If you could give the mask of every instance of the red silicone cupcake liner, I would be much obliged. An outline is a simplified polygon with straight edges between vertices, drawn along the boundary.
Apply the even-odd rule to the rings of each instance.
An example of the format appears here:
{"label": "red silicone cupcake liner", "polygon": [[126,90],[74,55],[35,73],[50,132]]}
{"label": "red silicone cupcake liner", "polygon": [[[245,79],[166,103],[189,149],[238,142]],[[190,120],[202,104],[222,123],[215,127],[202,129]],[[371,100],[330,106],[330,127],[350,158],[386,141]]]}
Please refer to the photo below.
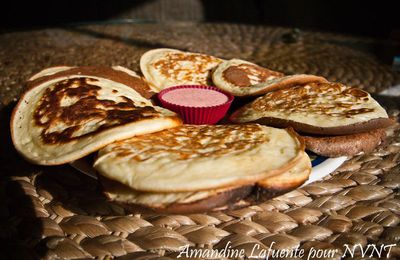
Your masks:
{"label": "red silicone cupcake liner", "polygon": [[[176,86],[165,89],[158,93],[158,98],[161,102],[162,106],[177,113],[181,116],[185,123],[190,124],[215,124],[223,118],[227,112],[234,98],[231,94],[225,92],[215,87],[199,85],[179,85],[181,86]],[[217,91],[224,94],[228,97],[228,101],[222,104],[213,106],[197,107],[184,106],[171,103],[163,99],[163,95],[168,92],[177,89],[181,89],[184,88],[188,88],[207,89]]]}

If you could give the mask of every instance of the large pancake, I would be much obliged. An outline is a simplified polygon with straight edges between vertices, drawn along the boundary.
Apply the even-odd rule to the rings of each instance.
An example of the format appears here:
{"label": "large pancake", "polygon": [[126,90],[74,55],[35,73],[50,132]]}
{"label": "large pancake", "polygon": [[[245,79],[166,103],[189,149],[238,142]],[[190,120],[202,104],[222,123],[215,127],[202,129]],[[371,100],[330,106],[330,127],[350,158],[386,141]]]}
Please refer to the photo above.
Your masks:
{"label": "large pancake", "polygon": [[338,83],[309,83],[311,84],[295,86],[270,92],[239,109],[231,115],[230,120],[237,123],[244,123],[253,122],[278,127],[293,127],[296,131],[306,133],[324,135],[340,135],[364,132],[379,128],[383,128],[393,124],[392,120],[388,118],[386,111],[366,92],[358,88],[348,87]]}
{"label": "large pancake", "polygon": [[154,91],[158,92],[165,88],[172,86],[189,84],[200,85],[209,85],[211,77],[211,70],[215,68],[222,60],[218,58],[209,55],[187,52],[171,49],[155,49],[147,52],[142,55],[140,61],[140,67],[143,74],[146,79],[152,86]]}
{"label": "large pancake", "polygon": [[216,189],[231,186],[245,185],[280,173],[292,167],[299,159],[304,148],[303,144],[292,131],[273,128],[252,124],[245,125],[186,125],[156,133],[136,137],[111,144],[100,150],[94,166],[99,173],[109,179],[115,180],[136,190],[151,192],[180,192]]}
{"label": "large pancake", "polygon": [[168,213],[173,213],[177,214],[188,213],[203,212],[232,203],[245,197],[251,192],[252,186],[231,187],[219,189],[193,192],[167,193],[145,192],[137,191],[116,181],[111,180],[100,176],[100,183],[103,192],[108,199],[121,205],[125,208],[136,212],[141,209],[149,209],[157,212]]}
{"label": "large pancake", "polygon": [[[191,213],[208,211],[218,207],[227,206],[249,195],[252,190],[252,185],[207,190],[203,191],[183,192],[170,193],[142,192],[133,189],[116,181],[101,176],[99,178],[102,190],[108,199],[121,205],[126,209],[136,211],[142,208],[164,213]],[[303,184],[308,178],[311,171],[311,163],[307,154],[303,151],[300,160],[290,169],[280,174],[261,180],[257,182],[258,192],[263,198],[270,198],[276,195],[284,193],[294,189]]]}
{"label": "large pancake", "polygon": [[301,74],[286,76],[282,73],[267,69],[246,61],[237,59],[233,59],[228,61],[225,61],[218,65],[212,74],[213,83],[219,88],[236,96],[250,96],[261,95],[271,91],[296,85],[306,84],[312,82],[328,82],[325,78],[317,76]]}
{"label": "large pancake", "polygon": [[153,106],[151,102],[139,94],[139,92],[148,93],[144,88],[140,79],[120,70],[101,67],[78,67],[74,68],[58,67],[36,74],[28,83],[29,89],[23,94],[13,112],[11,123],[11,133],[15,148],[27,159],[35,164],[52,165],[61,164],[78,159],[110,143],[137,135],[149,133],[180,125],[181,121],[174,112],[159,107]]}
{"label": "large pancake", "polygon": [[367,153],[372,151],[385,139],[386,135],[385,131],[382,129],[378,129],[368,132],[338,136],[328,136],[324,137],[316,136],[303,136],[306,145],[306,149],[320,155],[329,157],[348,156],[352,156],[358,154],[362,152]]}

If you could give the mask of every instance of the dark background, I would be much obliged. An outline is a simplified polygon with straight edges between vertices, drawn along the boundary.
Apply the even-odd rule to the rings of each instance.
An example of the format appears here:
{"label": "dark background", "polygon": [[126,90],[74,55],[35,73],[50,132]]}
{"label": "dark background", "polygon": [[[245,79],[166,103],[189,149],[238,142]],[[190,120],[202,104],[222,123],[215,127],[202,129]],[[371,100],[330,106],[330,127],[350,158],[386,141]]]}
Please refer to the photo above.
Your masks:
{"label": "dark background", "polygon": [[382,38],[399,39],[400,23],[400,12],[396,5],[396,1],[348,1],[300,0],[251,0],[241,1],[235,0],[231,1],[225,0],[154,0],[118,1],[83,0],[79,1],[54,1],[50,2],[36,1],[23,2],[19,1],[1,1],[0,32],[29,29],[33,28],[55,26],[72,23],[107,21],[121,21],[121,19],[139,19],[145,21],[169,22],[176,21],[215,22],[242,23],[272,25],[343,33],[364,36],[369,36]]}

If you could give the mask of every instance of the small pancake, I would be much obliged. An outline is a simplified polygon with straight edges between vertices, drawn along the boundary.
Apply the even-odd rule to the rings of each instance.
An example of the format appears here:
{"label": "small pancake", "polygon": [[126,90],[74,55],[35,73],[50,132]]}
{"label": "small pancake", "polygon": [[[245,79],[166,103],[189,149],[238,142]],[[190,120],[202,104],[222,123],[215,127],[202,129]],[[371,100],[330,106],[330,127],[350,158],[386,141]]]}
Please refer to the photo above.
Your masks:
{"label": "small pancake", "polygon": [[315,82],[328,82],[325,78],[317,76],[301,74],[286,76],[282,73],[267,69],[252,63],[243,60],[233,59],[232,60],[221,62],[212,74],[213,83],[219,88],[236,96],[252,96],[261,95],[271,91],[296,85],[300,85]]}
{"label": "small pancake", "polygon": [[302,185],[306,181],[307,181],[311,172],[312,167],[310,159],[308,155],[304,152],[303,152],[300,160],[297,164],[287,171],[281,174],[267,178],[257,182],[257,186],[265,190],[270,191],[270,190],[275,192],[277,191],[286,192],[290,190],[294,189]]}
{"label": "small pancake", "polygon": [[110,143],[137,135],[159,131],[182,124],[181,119],[174,113],[161,107],[153,106],[151,102],[140,94],[148,93],[147,84],[137,77],[117,69],[101,67],[75,67],[69,69],[65,67],[57,67],[45,70],[33,76],[28,83],[29,88],[21,97],[13,112],[11,120],[11,134],[14,145],[18,152],[31,162],[44,165],[54,165],[66,163],[83,157]]}
{"label": "small pancake", "polygon": [[149,210],[164,213],[173,213],[177,214],[203,212],[209,211],[215,208],[231,204],[249,195],[252,189],[252,186],[231,187],[215,190],[193,192],[167,193],[142,192],[134,190],[127,186],[115,181],[100,176],[100,182],[103,192],[108,199],[119,204],[128,210],[137,212],[137,210]]}
{"label": "small pancake", "polygon": [[99,151],[99,155],[94,164],[95,169],[105,177],[117,181],[138,191],[153,192],[165,192],[169,193],[218,189],[226,187],[246,185],[268,177],[276,175],[287,170],[297,163],[304,149],[303,144],[292,131],[267,127],[255,124],[247,124],[245,125],[186,125],[151,134],[139,136],[111,144]]}
{"label": "small pancake", "polygon": [[278,127],[293,127],[297,132],[321,135],[342,135],[352,133],[364,132],[379,128],[386,127],[393,124],[393,120],[389,119],[385,110],[366,92],[358,88],[348,87],[338,83],[310,83],[310,84],[281,89],[268,93],[239,109],[231,115],[230,120],[236,123],[244,123],[253,122]]}
{"label": "small pancake", "polygon": [[209,55],[196,53],[187,52],[171,49],[154,49],[142,54],[140,61],[140,68],[145,78],[151,85],[154,91],[158,92],[165,88],[178,85],[209,85],[211,77],[211,70],[215,68],[223,60]]}
{"label": "small pancake", "polygon": [[317,154],[328,157],[351,156],[358,154],[362,152],[367,153],[372,151],[386,138],[386,134],[384,129],[377,129],[369,132],[353,134],[349,135],[320,137],[321,136],[302,136],[306,144],[306,149],[311,151]]}

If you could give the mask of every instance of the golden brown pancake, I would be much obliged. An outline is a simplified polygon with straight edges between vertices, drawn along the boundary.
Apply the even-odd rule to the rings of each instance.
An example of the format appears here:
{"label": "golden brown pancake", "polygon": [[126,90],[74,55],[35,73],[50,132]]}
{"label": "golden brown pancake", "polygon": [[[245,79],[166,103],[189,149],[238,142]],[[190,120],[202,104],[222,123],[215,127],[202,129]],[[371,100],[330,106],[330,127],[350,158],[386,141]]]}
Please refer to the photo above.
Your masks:
{"label": "golden brown pancake", "polygon": [[317,76],[304,74],[290,75],[286,76],[282,73],[268,69],[246,61],[237,59],[234,59],[222,62],[212,73],[212,79],[214,84],[221,89],[232,94],[232,95],[241,97],[261,95],[275,90],[292,86],[306,84],[313,82],[328,82],[325,78]]}
{"label": "golden brown pancake", "polygon": [[236,123],[246,123],[253,122],[278,127],[292,127],[298,132],[319,135],[340,135],[364,132],[379,128],[383,128],[393,124],[392,120],[388,118],[386,111],[366,92],[358,88],[348,87],[338,83],[311,83],[306,85],[296,86],[278,90],[268,93],[241,108],[232,114],[230,120]]}
{"label": "golden brown pancake", "polygon": [[[236,202],[247,197],[253,189],[254,183],[242,186],[235,186],[218,189],[213,189],[201,191],[164,193],[156,192],[144,192],[135,190],[117,181],[111,180],[99,175],[102,190],[107,198],[111,201],[118,203],[126,209],[133,212],[149,210],[164,213],[172,213],[177,214],[209,211],[220,207],[229,208]],[[307,154],[303,151],[298,162],[286,171],[274,176],[266,178],[257,182],[257,192],[263,199],[270,198],[276,195],[285,193],[296,188],[304,183],[308,178],[311,171],[311,163]]]}
{"label": "golden brown pancake", "polygon": [[[254,183],[249,185],[228,187],[215,190],[211,189],[202,191],[166,193],[148,192],[142,192],[133,189],[116,181],[111,180],[99,175],[102,191],[109,200],[119,204],[129,211],[137,212],[149,210],[164,213],[172,213],[177,214],[201,212],[209,211],[219,207],[230,208],[236,202],[241,199],[245,199],[253,190]],[[309,157],[303,151],[300,160],[288,170],[278,175],[261,180],[257,182],[257,188],[258,196],[265,199],[290,191],[303,184],[308,178],[311,171],[311,163]]]}
{"label": "golden brown pancake", "polygon": [[104,78],[111,80],[115,82],[123,84],[132,88],[145,98],[151,98],[155,93],[151,89],[147,82],[137,75],[137,73],[126,68],[121,66],[108,67],[94,66],[75,67],[63,66],[53,67],[47,68],[41,71],[30,77],[27,83],[28,87],[34,87],[44,82],[58,78],[61,78],[70,75],[78,75],[82,74],[88,76]]}
{"label": "golden brown pancake", "polygon": [[306,181],[307,181],[309,176],[311,172],[312,167],[310,159],[307,154],[303,151],[301,158],[297,164],[282,174],[277,175],[269,178],[266,178],[258,182],[257,181],[257,185],[262,188],[268,190],[279,190],[283,192],[296,188],[301,185]]}
{"label": "golden brown pancake", "polygon": [[186,125],[151,134],[139,136],[111,144],[101,149],[94,165],[99,174],[128,186],[135,190],[149,192],[178,192],[197,191],[244,185],[278,174],[292,167],[300,158],[304,145],[292,131],[273,128],[253,124],[245,125]]}
{"label": "golden brown pancake", "polygon": [[372,151],[386,138],[386,134],[384,129],[377,129],[367,132],[347,135],[337,136],[302,136],[304,140],[306,145],[306,149],[320,155],[328,157],[353,156],[363,152],[363,153],[367,153]]}
{"label": "golden brown pancake", "polygon": [[149,133],[176,126],[182,123],[179,117],[171,111],[155,106],[147,99],[142,96],[139,92],[145,95],[149,93],[145,83],[139,78],[119,69],[99,67],[77,67],[73,68],[57,67],[56,69],[51,68],[34,75],[28,83],[29,88],[22,96],[14,110],[11,121],[11,130],[12,138],[15,148],[27,159],[35,164],[53,165],[66,163],[80,158],[110,143],[137,135]]}
{"label": "golden brown pancake", "polygon": [[127,186],[115,181],[100,176],[100,183],[102,191],[108,199],[122,206],[129,211],[135,212],[148,210],[163,213],[183,214],[209,211],[213,209],[231,204],[249,195],[252,190],[252,185],[224,188],[216,190],[212,190],[193,192],[169,193],[164,193],[144,192],[136,191]]}
{"label": "golden brown pancake", "polygon": [[222,60],[213,56],[204,54],[187,52],[171,49],[153,49],[143,54],[140,60],[140,67],[143,74],[146,79],[151,85],[154,91],[158,92],[165,88],[178,85],[209,85],[211,82],[211,72]]}

